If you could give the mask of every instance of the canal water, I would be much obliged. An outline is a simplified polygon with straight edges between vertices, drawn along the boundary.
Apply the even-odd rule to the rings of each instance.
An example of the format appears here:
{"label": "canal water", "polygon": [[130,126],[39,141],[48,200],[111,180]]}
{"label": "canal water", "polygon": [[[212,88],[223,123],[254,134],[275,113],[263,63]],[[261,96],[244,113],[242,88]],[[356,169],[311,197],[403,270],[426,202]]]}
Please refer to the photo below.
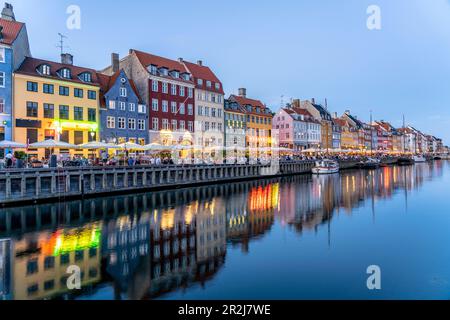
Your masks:
{"label": "canal water", "polygon": [[[58,203],[0,210],[0,299],[299,299],[450,299],[450,212],[449,208],[450,162],[437,162],[411,166],[382,168],[370,171],[365,170],[345,171],[339,174],[319,177],[307,175],[162,192],[68,202],[62,197]],[[380,290],[369,290],[367,286],[367,268],[374,265],[380,268]],[[74,265],[78,267],[82,290],[69,290],[67,268]]]}

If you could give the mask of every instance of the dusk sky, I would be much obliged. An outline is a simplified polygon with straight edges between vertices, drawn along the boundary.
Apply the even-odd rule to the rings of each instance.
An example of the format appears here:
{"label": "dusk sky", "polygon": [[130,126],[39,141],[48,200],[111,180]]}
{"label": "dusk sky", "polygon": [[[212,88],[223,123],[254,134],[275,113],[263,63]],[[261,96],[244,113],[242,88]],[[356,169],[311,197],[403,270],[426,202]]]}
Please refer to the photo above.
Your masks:
{"label": "dusk sky", "polygon": [[[68,51],[75,56],[75,64],[100,69],[110,64],[110,52],[118,52],[122,57],[132,48],[175,59],[179,57],[196,62],[200,59],[214,70],[223,83],[227,94],[236,93],[239,87],[246,87],[249,97],[260,99],[275,111],[279,110],[283,96],[286,103],[292,98],[328,100],[329,110],[340,114],[349,109],[360,118],[368,122],[371,109],[375,118],[387,120],[396,126],[401,126],[403,113],[408,123],[425,132],[444,138],[447,145],[450,139],[450,0],[383,0],[237,1],[185,1],[131,0],[127,1],[89,0],[72,1],[58,0],[12,0],[17,20],[27,23],[33,57],[59,61],[58,31],[67,36]],[[68,5],[78,5],[81,9],[81,30],[69,30],[66,26]],[[381,10],[381,30],[368,30],[366,23],[369,16],[366,12],[369,5],[378,5]]]}

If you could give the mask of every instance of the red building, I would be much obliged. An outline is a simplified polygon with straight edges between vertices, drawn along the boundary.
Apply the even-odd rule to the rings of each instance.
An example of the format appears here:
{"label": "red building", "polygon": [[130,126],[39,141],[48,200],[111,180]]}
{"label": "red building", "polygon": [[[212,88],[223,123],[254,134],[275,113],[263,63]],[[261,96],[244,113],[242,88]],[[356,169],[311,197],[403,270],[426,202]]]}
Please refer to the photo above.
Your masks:
{"label": "red building", "polygon": [[173,60],[143,52],[135,50],[130,50],[130,54],[120,61],[117,55],[113,54],[112,65],[102,72],[109,74],[116,72],[120,69],[124,70],[129,78],[133,80],[138,90],[140,95],[147,104],[149,109],[149,119],[150,143],[160,143],[166,145],[178,144],[186,140],[192,143],[193,139],[195,115],[195,105],[194,94],[195,84],[192,75],[185,66],[182,59],[177,60]]}

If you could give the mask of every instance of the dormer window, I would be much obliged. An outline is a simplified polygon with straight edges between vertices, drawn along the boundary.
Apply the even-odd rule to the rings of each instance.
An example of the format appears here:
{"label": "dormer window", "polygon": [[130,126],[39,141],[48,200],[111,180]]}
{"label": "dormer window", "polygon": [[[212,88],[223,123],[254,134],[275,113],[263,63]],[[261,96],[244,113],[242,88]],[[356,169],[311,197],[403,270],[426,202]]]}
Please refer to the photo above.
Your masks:
{"label": "dormer window", "polygon": [[84,82],[92,82],[92,78],[91,73],[87,72],[83,72],[85,73],[80,74],[79,78]]}
{"label": "dormer window", "polygon": [[44,65],[39,66],[38,69],[39,73],[43,74],[41,75],[45,75],[49,76],[51,70],[49,65],[44,64]]}
{"label": "dormer window", "polygon": [[70,79],[71,77],[71,73],[70,69],[66,68],[64,68],[59,71],[59,75],[63,78]]}
{"label": "dormer window", "polygon": [[189,81],[190,79],[190,74],[186,73],[184,73],[183,76],[182,76],[185,81]]}
{"label": "dormer window", "polygon": [[198,79],[197,82],[199,86],[203,86],[203,80],[202,79]]}
{"label": "dormer window", "polygon": [[179,78],[180,75],[178,71],[173,71],[173,77],[175,78]]}
{"label": "dormer window", "polygon": [[160,74],[164,76],[168,76],[168,69],[166,68],[160,68]]}
{"label": "dormer window", "polygon": [[206,84],[208,88],[211,88],[211,84],[212,86],[211,81],[207,81]]}
{"label": "dormer window", "polygon": [[220,83],[215,83],[215,86],[216,90],[220,90]]}
{"label": "dormer window", "polygon": [[154,75],[158,74],[157,73],[157,66],[155,65],[151,65],[150,68],[150,73]]}

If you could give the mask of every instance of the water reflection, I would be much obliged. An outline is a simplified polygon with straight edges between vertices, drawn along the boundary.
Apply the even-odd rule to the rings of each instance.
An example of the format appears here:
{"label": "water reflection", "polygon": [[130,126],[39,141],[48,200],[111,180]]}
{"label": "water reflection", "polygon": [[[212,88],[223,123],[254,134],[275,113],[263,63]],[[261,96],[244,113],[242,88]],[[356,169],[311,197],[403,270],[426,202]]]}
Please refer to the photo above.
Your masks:
{"label": "water reflection", "polygon": [[[405,210],[410,190],[421,188],[422,183],[443,175],[443,163],[437,163],[406,167],[390,167],[372,171],[348,171],[338,175],[314,177],[307,175],[174,191],[152,193],[0,210],[0,299],[73,299],[77,298],[124,299],[151,299],[163,297],[168,293],[204,285],[216,276],[226,263],[227,250],[240,250],[249,255],[249,243],[268,235],[276,223],[300,234],[306,230],[316,230],[324,225],[329,227],[334,215],[342,213],[349,214],[357,207],[370,205],[401,192],[405,198]],[[81,268],[82,291],[67,290],[67,267],[74,264]]]}

